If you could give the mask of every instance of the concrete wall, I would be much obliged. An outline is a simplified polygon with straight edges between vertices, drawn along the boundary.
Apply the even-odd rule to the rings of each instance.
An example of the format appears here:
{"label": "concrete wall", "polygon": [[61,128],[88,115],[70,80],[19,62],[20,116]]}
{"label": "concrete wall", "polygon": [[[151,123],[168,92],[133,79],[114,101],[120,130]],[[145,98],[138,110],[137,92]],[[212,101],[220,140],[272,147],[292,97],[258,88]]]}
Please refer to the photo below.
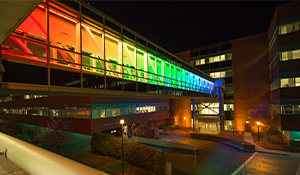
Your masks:
{"label": "concrete wall", "polygon": [[182,126],[180,127],[185,127],[185,122],[184,117],[186,117],[186,126],[188,127],[192,127],[192,123],[191,121],[192,117],[191,110],[191,100],[189,99],[170,99],[169,103],[170,109],[169,107],[170,115],[170,120],[175,122],[175,124]]}
{"label": "concrete wall", "polygon": [[268,45],[268,37],[267,33],[262,33],[255,35],[246,37],[238,39],[232,41],[232,52],[233,58],[232,62],[233,72],[233,78],[234,100],[234,110],[235,130],[240,131],[245,131],[245,123],[248,119],[248,111],[254,106],[259,103],[262,103],[270,99],[270,95],[269,88],[270,90],[269,78]]}

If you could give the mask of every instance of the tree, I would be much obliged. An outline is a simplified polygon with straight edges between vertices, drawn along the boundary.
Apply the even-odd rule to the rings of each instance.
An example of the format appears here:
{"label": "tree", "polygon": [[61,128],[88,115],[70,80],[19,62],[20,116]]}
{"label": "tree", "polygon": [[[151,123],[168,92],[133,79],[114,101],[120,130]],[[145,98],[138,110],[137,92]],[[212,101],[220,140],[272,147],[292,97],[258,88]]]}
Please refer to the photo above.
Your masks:
{"label": "tree", "polygon": [[24,125],[23,131],[25,134],[26,132],[27,136],[28,134],[31,140],[31,143],[34,144],[38,145],[39,141],[39,137],[42,132],[42,131],[41,127],[34,125],[26,125],[25,127]]}
{"label": "tree", "polygon": [[59,154],[60,152],[61,146],[66,143],[68,143],[72,136],[73,135],[71,123],[67,118],[59,117],[52,117],[51,116],[50,121],[47,121],[47,127],[45,128],[43,128],[43,132],[39,138],[41,143],[44,145],[51,145],[55,147],[57,150]]}
{"label": "tree", "polygon": [[252,109],[251,108],[248,112],[252,122],[260,122],[263,130],[262,131],[265,135],[268,140],[268,136],[271,126],[278,122],[279,114],[277,110],[272,108],[270,104],[271,103],[265,102],[263,104],[259,104],[255,105]]}
{"label": "tree", "polygon": [[2,132],[3,132],[10,135],[15,136],[20,133],[22,133],[23,124],[21,123],[24,123],[24,119],[23,118],[16,115],[12,115],[3,113],[0,114],[3,120],[1,124],[1,128]]}

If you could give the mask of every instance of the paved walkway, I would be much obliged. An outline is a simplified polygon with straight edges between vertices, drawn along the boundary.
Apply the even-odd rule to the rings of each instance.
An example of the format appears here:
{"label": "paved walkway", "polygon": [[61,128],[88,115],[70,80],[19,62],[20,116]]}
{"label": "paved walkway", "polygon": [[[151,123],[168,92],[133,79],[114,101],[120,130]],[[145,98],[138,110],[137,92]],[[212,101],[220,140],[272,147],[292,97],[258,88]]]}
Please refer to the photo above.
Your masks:
{"label": "paved walkway", "polygon": [[27,173],[19,167],[14,163],[8,159],[3,155],[0,155],[0,175],[28,175],[28,173]]}
{"label": "paved walkway", "polygon": [[[258,152],[263,152],[267,153],[278,154],[292,156],[300,157],[300,153],[295,153],[283,151],[274,150],[266,149],[260,146],[255,144],[255,150]],[[244,132],[244,140],[249,143],[254,144],[253,137],[250,132]]]}

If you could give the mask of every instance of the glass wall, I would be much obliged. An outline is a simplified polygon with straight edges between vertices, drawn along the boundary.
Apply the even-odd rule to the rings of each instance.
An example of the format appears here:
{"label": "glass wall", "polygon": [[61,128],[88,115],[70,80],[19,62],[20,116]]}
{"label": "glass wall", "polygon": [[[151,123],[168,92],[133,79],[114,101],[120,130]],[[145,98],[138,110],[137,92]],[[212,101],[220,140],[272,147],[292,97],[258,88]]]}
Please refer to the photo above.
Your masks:
{"label": "glass wall", "polygon": [[33,107],[35,108],[27,107],[26,107],[18,109],[9,108],[11,109],[5,108],[0,108],[0,112],[6,113],[9,114],[32,115],[40,116],[61,117],[75,118],[88,119],[93,119],[109,117],[113,117],[127,115],[137,114],[148,113],[152,112],[169,110],[169,106],[167,105],[157,105],[159,106],[144,105],[146,106],[136,107],[110,108],[96,109],[72,107],[67,109],[52,109],[48,107]]}
{"label": "glass wall", "polygon": [[300,30],[300,21],[296,21],[288,24],[281,25],[279,28],[279,33],[280,35],[289,33],[293,32],[298,31]]}
{"label": "glass wall", "polygon": [[214,115],[218,115],[219,113],[219,103],[197,103],[199,104],[195,104],[195,108],[196,114],[201,114]]}
{"label": "glass wall", "polygon": [[[214,94],[214,81],[201,77],[203,73],[195,69],[191,69],[178,59],[173,60],[174,57],[161,50],[158,53],[158,48],[154,46],[149,47],[149,43],[138,42],[135,36],[128,39],[118,31],[114,30],[109,26],[103,25],[103,21],[98,21],[94,20],[88,16],[57,2],[49,1],[49,8],[44,0],[10,36],[2,45],[2,52],[6,60],[17,60],[29,64],[36,64],[44,66],[48,66],[75,72],[92,73],[101,76],[109,77],[112,79],[123,79],[178,89]],[[214,57],[214,62],[231,59],[230,55],[227,54]],[[106,85],[105,89],[108,88],[116,90],[122,90],[122,86],[113,87]],[[117,82],[117,80],[109,80],[108,82]],[[84,87],[86,86],[79,83],[79,87]],[[182,67],[188,68],[189,70],[183,69]],[[121,26],[119,30],[123,30]],[[87,8],[82,6],[83,9]]]}
{"label": "glass wall", "polygon": [[279,88],[295,87],[299,87],[300,85],[300,77],[292,77],[290,78],[281,78],[273,82],[270,86],[271,91],[275,90]]}
{"label": "glass wall", "polygon": [[210,73],[210,76],[213,78],[220,78],[223,77],[221,78],[228,77],[232,77],[232,70],[228,70],[226,71],[214,72]]}
{"label": "glass wall", "polygon": [[226,54],[218,55],[210,57],[203,58],[196,60],[195,61],[195,66],[200,65],[208,64],[210,63],[221,62],[223,61],[232,60],[232,53],[228,53]]}
{"label": "glass wall", "polygon": [[289,105],[281,105],[281,114],[300,114],[300,105],[298,104],[293,104]]}
{"label": "glass wall", "polygon": [[297,59],[300,59],[300,49],[296,50],[294,50],[282,52],[280,52],[280,61],[285,61]]}

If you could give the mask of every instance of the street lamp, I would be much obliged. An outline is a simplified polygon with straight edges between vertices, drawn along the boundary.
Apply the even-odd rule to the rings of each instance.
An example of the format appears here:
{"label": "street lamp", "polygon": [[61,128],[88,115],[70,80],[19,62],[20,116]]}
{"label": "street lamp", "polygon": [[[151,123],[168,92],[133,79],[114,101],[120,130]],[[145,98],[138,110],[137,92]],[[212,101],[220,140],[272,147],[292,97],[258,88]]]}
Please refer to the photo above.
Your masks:
{"label": "street lamp", "polygon": [[122,136],[122,175],[124,175],[124,158],[123,145],[123,129],[124,119],[122,119],[121,118],[120,123],[122,126],[122,134],[121,132]]}
{"label": "street lamp", "polygon": [[185,123],[185,133],[186,131],[186,117],[184,117]]}
{"label": "street lamp", "polygon": [[258,143],[257,141],[258,145],[260,143],[259,140],[259,128],[260,122],[256,122],[258,127]]}

